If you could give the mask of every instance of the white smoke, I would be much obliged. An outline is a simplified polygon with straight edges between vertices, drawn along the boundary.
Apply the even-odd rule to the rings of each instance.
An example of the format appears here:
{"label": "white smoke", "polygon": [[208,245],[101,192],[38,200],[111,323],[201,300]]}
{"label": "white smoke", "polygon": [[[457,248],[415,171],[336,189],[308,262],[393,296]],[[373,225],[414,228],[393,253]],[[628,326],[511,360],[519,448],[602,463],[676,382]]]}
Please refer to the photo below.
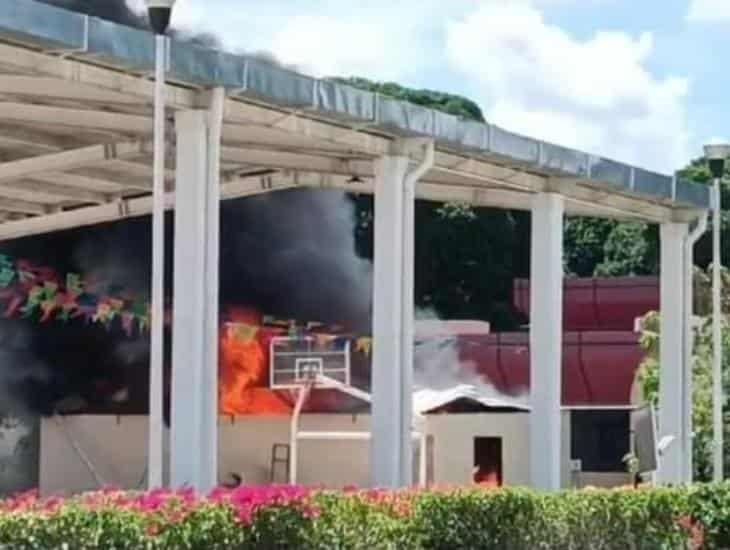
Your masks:
{"label": "white smoke", "polygon": [[[480,395],[486,398],[496,399],[522,407],[528,405],[529,394],[526,389],[517,395],[511,395],[500,391],[484,376],[480,374],[476,362],[461,359],[459,347],[459,337],[457,332],[450,334],[448,330],[443,330],[444,334],[440,336],[431,335],[427,338],[417,339],[414,354],[414,391],[427,389],[440,391],[447,390],[460,386],[471,386]],[[432,309],[416,309],[416,319],[433,321],[439,319],[438,312]],[[487,336],[484,334],[485,344]]]}

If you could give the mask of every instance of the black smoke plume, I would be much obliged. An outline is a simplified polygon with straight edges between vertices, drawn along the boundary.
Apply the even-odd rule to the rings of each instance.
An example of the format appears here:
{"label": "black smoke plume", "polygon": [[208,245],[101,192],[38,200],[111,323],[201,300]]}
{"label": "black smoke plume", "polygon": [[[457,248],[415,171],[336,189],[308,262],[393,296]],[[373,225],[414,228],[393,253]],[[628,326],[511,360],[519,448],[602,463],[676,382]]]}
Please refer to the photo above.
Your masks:
{"label": "black smoke plume", "polygon": [[[228,306],[244,305],[278,317],[340,324],[353,330],[367,331],[370,318],[370,264],[355,253],[353,202],[342,192],[295,190],[222,203],[221,218],[220,304],[223,317]],[[14,401],[42,414],[63,411],[146,413],[149,341],[146,335],[129,338],[120,330],[111,331],[77,321],[64,324],[53,321],[42,325],[33,320],[0,319],[0,396],[13,396]],[[0,243],[0,252],[52,267],[60,274],[79,273],[113,289],[145,299],[149,298],[151,253],[151,219],[141,218]],[[41,0],[46,3],[139,28],[147,28],[146,17],[131,10],[124,0]],[[173,242],[172,215],[167,214],[166,281],[168,308],[172,283]],[[173,28],[172,32],[206,45],[217,45],[216,37],[202,34],[192,35]],[[169,364],[171,334],[167,333],[167,369]],[[128,390],[129,400],[112,399]],[[277,63],[271,55],[258,54],[269,61]]]}
{"label": "black smoke plume", "polygon": [[[124,0],[38,0],[41,2],[69,10],[100,18],[136,28],[149,30],[148,18],[143,14],[135,13]],[[193,33],[179,29],[172,29],[169,34],[193,41],[202,45],[213,47],[219,46],[219,42],[215,36],[207,33]]]}
{"label": "black smoke plume", "polygon": [[76,11],[88,15],[101,18],[121,24],[138,28],[147,28],[147,23],[146,19],[132,10],[124,0],[39,0],[40,2],[52,5],[72,11]]}
{"label": "black smoke plume", "polygon": [[[343,192],[294,190],[225,202],[221,209],[220,301],[222,321],[231,306],[246,306],[276,317],[337,324],[354,331],[366,332],[370,325],[371,265],[355,253],[354,205]],[[146,335],[126,336],[119,328],[111,330],[81,321],[40,323],[34,320],[7,319],[0,321],[0,384],[4,384],[3,391],[37,412],[48,415],[56,410],[122,414],[140,414],[146,412],[149,341]],[[0,252],[55,268],[60,273],[80,273],[106,289],[145,298],[149,296],[151,253],[151,225],[148,217],[33,237],[0,244]],[[166,276],[167,302],[171,302],[173,249],[172,215],[167,216]],[[126,388],[130,393],[126,402],[115,402],[111,396]],[[168,331],[168,370],[170,336]]]}
{"label": "black smoke plume", "polygon": [[[104,19],[143,30],[150,30],[149,23],[146,15],[133,11],[124,0],[37,0],[40,2],[56,6],[65,9]],[[185,28],[171,28],[168,34],[176,38],[190,41],[206,47],[221,48],[221,43],[217,36],[210,33],[195,32]],[[239,51],[238,53],[251,56],[271,64],[285,66],[272,53],[264,51],[253,51],[249,52]],[[296,69],[296,66],[286,65],[289,69]]]}

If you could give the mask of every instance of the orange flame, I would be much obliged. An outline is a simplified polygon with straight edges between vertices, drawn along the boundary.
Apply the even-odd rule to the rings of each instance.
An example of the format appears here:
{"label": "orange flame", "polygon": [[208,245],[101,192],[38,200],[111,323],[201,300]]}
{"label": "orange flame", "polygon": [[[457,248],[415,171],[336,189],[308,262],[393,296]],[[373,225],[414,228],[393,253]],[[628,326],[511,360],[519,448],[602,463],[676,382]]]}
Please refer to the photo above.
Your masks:
{"label": "orange flame", "polygon": [[268,341],[272,335],[259,328],[262,320],[261,315],[252,309],[238,308],[228,310],[226,317],[229,322],[222,324],[220,338],[219,409],[221,414],[233,416],[251,414],[291,414],[291,405],[284,398],[268,387],[269,366]]}

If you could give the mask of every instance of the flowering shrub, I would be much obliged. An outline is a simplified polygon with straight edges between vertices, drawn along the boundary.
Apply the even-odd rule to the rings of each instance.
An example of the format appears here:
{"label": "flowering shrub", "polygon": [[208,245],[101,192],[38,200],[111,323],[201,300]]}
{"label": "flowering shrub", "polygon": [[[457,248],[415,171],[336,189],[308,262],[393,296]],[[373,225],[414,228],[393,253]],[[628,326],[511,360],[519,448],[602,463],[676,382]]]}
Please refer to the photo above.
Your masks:
{"label": "flowering shrub", "polygon": [[730,547],[730,484],[668,489],[648,489],[590,490],[545,494],[519,489],[446,488],[428,491],[325,491],[296,486],[271,486],[218,489],[203,498],[189,490],[175,491],[127,492],[110,489],[69,498],[40,498],[37,493],[24,493],[0,502],[0,548],[25,549],[131,550],[186,549],[441,549],[445,548],[514,549],[610,549],[717,548]]}

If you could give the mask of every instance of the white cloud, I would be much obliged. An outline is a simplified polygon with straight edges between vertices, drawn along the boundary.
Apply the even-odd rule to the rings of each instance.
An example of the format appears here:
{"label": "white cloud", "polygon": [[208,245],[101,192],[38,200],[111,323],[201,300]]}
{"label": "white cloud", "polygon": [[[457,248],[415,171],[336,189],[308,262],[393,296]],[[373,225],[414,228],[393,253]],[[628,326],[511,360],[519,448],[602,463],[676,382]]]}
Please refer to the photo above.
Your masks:
{"label": "white cloud", "polygon": [[408,36],[393,37],[389,35],[390,30],[384,25],[374,24],[370,21],[344,19],[321,15],[308,15],[291,17],[274,36],[269,49],[276,57],[318,76],[359,75],[387,79],[397,78],[407,69],[407,65],[411,60],[403,42],[408,40]]}
{"label": "white cloud", "polygon": [[449,15],[460,14],[472,9],[478,0],[451,0],[447,3],[437,0],[372,0],[368,2],[333,2],[329,0],[270,0],[266,2],[247,2],[245,8],[239,0],[216,0],[216,12],[211,11],[208,4],[200,0],[180,0],[173,19],[175,24],[181,27],[216,33],[228,49],[240,51],[268,51],[285,63],[317,75],[359,75],[381,80],[402,80],[420,73],[441,54],[440,39],[443,35],[443,22]]}
{"label": "white cloud", "polygon": [[726,138],[721,137],[717,136],[714,136],[707,140],[707,144],[712,145],[717,145],[730,143]]}
{"label": "white cloud", "polygon": [[687,20],[694,22],[709,22],[730,21],[730,1],[726,0],[691,0],[687,16]]}
{"label": "white cloud", "polygon": [[688,132],[685,118],[684,101],[689,83],[684,78],[658,78],[647,69],[646,62],[653,49],[652,34],[646,33],[636,37],[621,32],[599,32],[586,40],[577,39],[558,27],[546,23],[539,10],[527,1],[489,0],[477,10],[460,20],[450,24],[447,30],[447,51],[451,64],[467,78],[475,81],[481,91],[486,113],[492,122],[522,133],[668,172],[688,159]]}

